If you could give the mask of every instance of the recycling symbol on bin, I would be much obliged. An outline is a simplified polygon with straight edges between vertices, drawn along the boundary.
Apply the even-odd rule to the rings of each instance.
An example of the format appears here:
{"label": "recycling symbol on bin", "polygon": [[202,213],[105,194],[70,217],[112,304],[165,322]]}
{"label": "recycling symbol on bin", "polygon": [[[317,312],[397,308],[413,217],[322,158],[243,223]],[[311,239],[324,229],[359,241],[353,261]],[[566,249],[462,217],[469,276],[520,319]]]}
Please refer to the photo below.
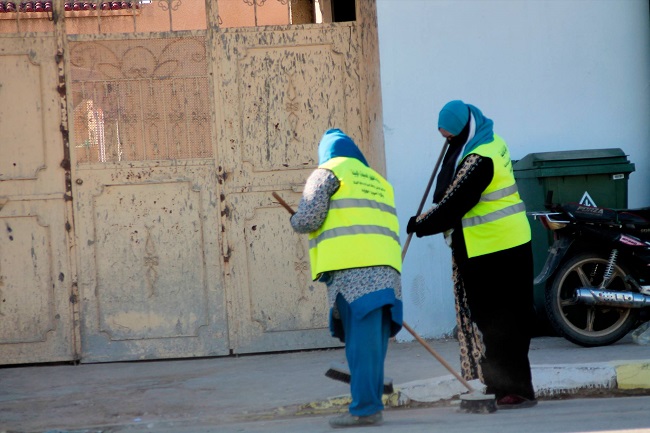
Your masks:
{"label": "recycling symbol on bin", "polygon": [[591,197],[587,191],[585,191],[582,197],[579,202],[581,205],[586,206],[593,207],[597,207],[596,203],[595,202]]}

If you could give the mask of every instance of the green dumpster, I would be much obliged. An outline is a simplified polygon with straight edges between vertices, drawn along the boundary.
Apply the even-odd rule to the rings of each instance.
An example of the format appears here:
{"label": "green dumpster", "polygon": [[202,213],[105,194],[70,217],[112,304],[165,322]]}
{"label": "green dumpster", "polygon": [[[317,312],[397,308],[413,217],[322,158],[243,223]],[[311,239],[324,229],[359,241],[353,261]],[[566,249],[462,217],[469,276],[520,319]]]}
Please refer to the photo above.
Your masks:
{"label": "green dumpster", "polygon": [[[634,171],[634,164],[629,162],[626,154],[620,148],[580,150],[533,153],[513,163],[514,175],[518,185],[519,192],[526,205],[526,212],[545,211],[544,204],[549,191],[553,191],[552,202],[557,203],[579,202],[586,205],[620,209],[627,207],[628,189],[627,183],[630,173]],[[543,228],[539,220],[535,220],[529,215],[532,232],[532,241],[535,276],[541,271],[545,262],[548,250],[553,240],[551,232]],[[538,327],[542,334],[549,330],[544,303],[544,284],[535,285],[534,292],[535,309],[538,317]]]}

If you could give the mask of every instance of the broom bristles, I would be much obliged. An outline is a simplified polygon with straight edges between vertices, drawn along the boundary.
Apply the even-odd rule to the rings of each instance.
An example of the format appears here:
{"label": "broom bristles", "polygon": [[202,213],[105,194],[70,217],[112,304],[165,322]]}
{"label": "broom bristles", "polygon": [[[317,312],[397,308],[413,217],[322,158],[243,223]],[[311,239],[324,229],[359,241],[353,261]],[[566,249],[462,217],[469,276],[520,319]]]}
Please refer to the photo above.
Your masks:
{"label": "broom bristles", "polygon": [[[340,381],[349,384],[351,380],[351,374],[346,364],[336,362],[331,364],[329,369],[325,372],[325,376],[334,380]],[[392,394],[394,390],[392,379],[386,376],[384,379],[383,394]]]}

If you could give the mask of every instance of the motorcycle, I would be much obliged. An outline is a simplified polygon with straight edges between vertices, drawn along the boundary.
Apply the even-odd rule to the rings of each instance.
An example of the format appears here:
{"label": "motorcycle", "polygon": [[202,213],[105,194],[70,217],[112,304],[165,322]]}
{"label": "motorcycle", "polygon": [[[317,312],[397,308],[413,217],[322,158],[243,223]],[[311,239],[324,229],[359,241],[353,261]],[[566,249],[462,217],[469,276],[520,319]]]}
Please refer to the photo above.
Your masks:
{"label": "motorcycle", "polygon": [[561,205],[551,203],[552,193],[547,197],[546,212],[532,212],[528,214],[541,221],[545,228],[553,232],[554,240],[542,270],[535,279],[535,284],[545,283],[545,308],[549,323],[557,334],[576,344],[586,347],[602,346],[612,344],[649,319],[650,307],[650,208],[616,210],[571,203]]}

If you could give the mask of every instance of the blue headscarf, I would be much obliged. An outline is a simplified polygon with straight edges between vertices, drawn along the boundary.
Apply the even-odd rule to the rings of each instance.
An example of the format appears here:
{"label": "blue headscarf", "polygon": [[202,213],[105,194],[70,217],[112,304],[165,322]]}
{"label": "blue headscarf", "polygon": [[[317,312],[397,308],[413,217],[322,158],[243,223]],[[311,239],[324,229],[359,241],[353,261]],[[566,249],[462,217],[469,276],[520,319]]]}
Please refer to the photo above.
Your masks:
{"label": "blue headscarf", "polygon": [[348,136],[339,129],[329,129],[324,134],[320,141],[318,150],[319,160],[319,165],[323,164],[329,160],[336,157],[343,157],[354,158],[360,161],[365,165],[369,167],[368,163],[360,150],[349,136]]}
{"label": "blue headscarf", "polygon": [[[459,162],[479,145],[493,141],[493,122],[484,116],[478,108],[459,100],[455,100],[447,103],[439,113],[438,126],[455,136],[451,139],[448,139],[449,145],[443,159],[441,169],[437,176],[436,185],[433,196],[433,203],[439,203],[442,199],[452,180]],[[470,112],[475,121],[474,135],[470,135]]]}
{"label": "blue headscarf", "polygon": [[460,100],[454,100],[446,104],[439,113],[438,128],[444,129],[454,135],[459,135],[469,120],[469,112],[473,115],[475,122],[475,131],[473,136],[464,147],[461,158],[463,158],[478,146],[493,141],[493,121],[483,115],[481,111],[476,107],[470,104],[466,104]]}

